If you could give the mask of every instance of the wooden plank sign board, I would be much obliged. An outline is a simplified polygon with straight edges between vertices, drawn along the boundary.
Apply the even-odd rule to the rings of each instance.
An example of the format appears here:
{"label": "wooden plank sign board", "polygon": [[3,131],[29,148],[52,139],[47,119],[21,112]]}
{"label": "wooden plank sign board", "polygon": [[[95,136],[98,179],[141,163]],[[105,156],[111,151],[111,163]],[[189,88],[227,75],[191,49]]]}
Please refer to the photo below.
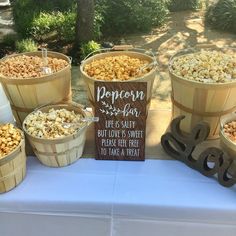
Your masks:
{"label": "wooden plank sign board", "polygon": [[146,113],[147,97],[147,82],[100,82],[96,81],[94,87],[95,91],[95,116],[99,118],[99,122],[95,122],[96,159],[101,160],[119,160],[140,161],[145,159],[145,136],[147,112]]}

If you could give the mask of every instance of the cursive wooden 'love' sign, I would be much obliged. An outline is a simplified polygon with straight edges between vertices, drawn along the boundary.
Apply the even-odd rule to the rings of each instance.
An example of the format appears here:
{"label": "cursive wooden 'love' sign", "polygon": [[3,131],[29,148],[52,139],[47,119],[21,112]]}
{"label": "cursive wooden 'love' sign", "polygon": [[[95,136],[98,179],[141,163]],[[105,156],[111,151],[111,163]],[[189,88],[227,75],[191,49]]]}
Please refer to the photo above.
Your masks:
{"label": "cursive wooden 'love' sign", "polygon": [[172,157],[178,160],[183,162],[190,167],[198,171],[204,175],[209,177],[217,174],[218,182],[222,185],[226,187],[230,187],[236,184],[236,175],[234,169],[235,167],[233,158],[229,156],[218,147],[209,147],[202,151],[197,157],[193,158],[193,153],[196,147],[201,143],[205,141],[208,136],[210,130],[209,125],[205,122],[199,122],[192,130],[190,134],[183,134],[180,128],[180,122],[186,117],[180,116],[172,120],[170,127],[170,132],[165,133],[161,138],[161,142],[162,146],[167,153]]}
{"label": "cursive wooden 'love' sign", "polygon": [[145,136],[147,112],[146,113],[147,97],[146,95],[147,91],[147,82],[100,82],[96,81],[94,89],[95,99],[95,116],[99,118],[99,122],[95,123],[96,158],[100,160],[121,160],[140,161],[145,159]]}

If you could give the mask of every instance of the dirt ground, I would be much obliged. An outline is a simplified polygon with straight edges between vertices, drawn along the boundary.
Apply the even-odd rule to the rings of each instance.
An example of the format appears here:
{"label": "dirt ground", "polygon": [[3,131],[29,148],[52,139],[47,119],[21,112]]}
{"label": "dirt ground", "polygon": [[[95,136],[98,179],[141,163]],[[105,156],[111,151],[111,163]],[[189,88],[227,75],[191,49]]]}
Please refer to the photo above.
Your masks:
{"label": "dirt ground", "polygon": [[[150,34],[129,35],[121,39],[122,43],[127,44],[131,44],[135,46],[150,49],[157,53],[157,57],[159,64],[159,80],[156,80],[153,90],[153,97],[151,105],[151,108],[156,109],[171,109],[171,104],[170,100],[171,84],[168,72],[168,62],[171,56],[175,54],[178,51],[185,48],[206,45],[215,45],[221,47],[228,46],[232,46],[236,47],[236,35],[228,33],[212,30],[204,25],[204,10],[196,12],[187,11],[181,12],[171,13],[168,23],[161,28],[154,29]],[[83,82],[81,79],[77,78],[73,80],[74,96],[81,102],[87,104]],[[78,78],[78,68],[73,68],[74,73]]]}

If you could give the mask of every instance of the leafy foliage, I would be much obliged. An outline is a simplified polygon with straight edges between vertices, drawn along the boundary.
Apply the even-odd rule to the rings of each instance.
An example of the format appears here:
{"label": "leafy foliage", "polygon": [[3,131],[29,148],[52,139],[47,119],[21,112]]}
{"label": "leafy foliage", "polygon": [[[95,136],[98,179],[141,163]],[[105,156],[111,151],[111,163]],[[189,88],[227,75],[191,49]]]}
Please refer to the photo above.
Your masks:
{"label": "leafy foliage", "polygon": [[235,33],[236,33],[236,0],[219,0],[219,1],[209,7],[206,13],[206,22],[214,28],[216,29],[228,31]]}
{"label": "leafy foliage", "polygon": [[169,0],[165,1],[167,2],[168,9],[172,12],[174,12],[186,10],[196,10],[200,8],[201,6],[201,0]]}
{"label": "leafy foliage", "polygon": [[20,41],[16,41],[16,50],[19,52],[34,52],[38,50],[37,44],[31,39],[24,39]]}
{"label": "leafy foliage", "polygon": [[[77,0],[15,0],[13,3],[13,12],[16,30],[21,38],[32,38],[36,41],[40,41],[54,39],[61,40],[64,42],[72,42],[75,38],[75,34],[77,7]],[[114,1],[108,0],[94,0],[95,2],[94,38],[97,39],[104,35],[118,35],[126,33],[130,33],[148,31],[154,26],[158,26],[163,24],[168,14],[166,0],[118,0]]]}
{"label": "leafy foliage", "polygon": [[158,26],[162,24],[165,20],[167,16],[168,12],[165,0],[118,0],[114,1],[106,0],[96,0],[97,5],[103,6],[100,10],[102,13],[103,18],[102,31],[107,34],[120,34],[136,32],[144,31],[148,31],[154,26]]}
{"label": "leafy foliage", "polygon": [[96,42],[92,40],[92,41],[87,42],[89,43],[82,44],[80,49],[81,51],[81,59],[83,59],[89,54],[96,50],[99,50],[101,47],[101,45]]}
{"label": "leafy foliage", "polygon": [[32,35],[35,39],[39,41],[48,36],[49,37],[54,33],[58,39],[65,41],[72,41],[74,40],[76,16],[76,12],[74,11],[70,11],[63,13],[58,11],[54,11],[50,13],[44,12],[40,12],[40,14],[35,18],[33,20],[31,24],[31,28],[29,29],[30,35]]}
{"label": "leafy foliage", "polygon": [[15,0],[12,5],[13,5],[13,15],[14,17],[16,30],[22,38],[32,37],[36,40],[40,40],[44,34],[48,34],[55,31],[59,32],[58,36],[63,40],[70,41],[74,36],[75,25],[76,15],[76,0]]}

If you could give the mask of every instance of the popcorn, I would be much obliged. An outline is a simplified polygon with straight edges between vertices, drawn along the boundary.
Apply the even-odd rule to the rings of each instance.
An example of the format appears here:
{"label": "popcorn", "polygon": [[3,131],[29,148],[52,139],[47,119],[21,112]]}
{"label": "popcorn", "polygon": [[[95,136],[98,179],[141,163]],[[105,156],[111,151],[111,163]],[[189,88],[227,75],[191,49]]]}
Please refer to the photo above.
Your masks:
{"label": "popcorn", "polygon": [[21,141],[22,137],[22,135],[20,131],[11,124],[3,124],[5,125],[0,125],[0,158],[2,158],[10,153],[18,147]]}
{"label": "popcorn", "polygon": [[177,57],[173,60],[170,68],[172,73],[176,75],[187,79],[205,83],[219,83],[230,82],[236,80],[236,54],[228,52],[227,54],[220,51],[213,50],[213,51],[202,50],[198,53],[193,53]]}
{"label": "popcorn", "polygon": [[92,77],[97,80],[114,81],[123,81],[130,80],[135,78],[140,77],[149,72],[152,69],[149,67],[144,67],[149,64],[151,63],[149,61],[131,57],[126,55],[122,55],[120,56],[109,56],[102,59],[95,60],[90,63],[85,65],[84,67],[84,71],[86,72],[88,76]]}
{"label": "popcorn", "polygon": [[[25,78],[32,78],[41,77],[45,76],[45,75],[42,69],[43,65],[43,60],[42,58],[37,56],[32,56],[22,55],[20,56],[10,57],[2,61],[0,61],[0,76],[10,78],[16,78],[20,79]],[[62,59],[47,57],[48,63],[47,67],[51,68],[52,72],[53,73],[54,73],[61,70],[67,66],[68,62]]]}
{"label": "popcorn", "polygon": [[[81,114],[77,114],[73,111],[71,111],[64,109],[60,109],[56,110],[52,108],[47,112],[37,111],[28,115],[24,122],[24,124],[25,128],[28,133],[29,134],[35,137],[40,138],[52,139],[64,137],[75,133],[84,125],[84,122],[80,120],[83,116]],[[67,124],[76,123],[76,126],[71,125],[69,128],[66,128],[62,125],[66,123]]]}
{"label": "popcorn", "polygon": [[233,121],[229,122],[225,124],[224,123],[223,130],[224,132],[227,137],[232,141],[236,143],[236,121]]}

